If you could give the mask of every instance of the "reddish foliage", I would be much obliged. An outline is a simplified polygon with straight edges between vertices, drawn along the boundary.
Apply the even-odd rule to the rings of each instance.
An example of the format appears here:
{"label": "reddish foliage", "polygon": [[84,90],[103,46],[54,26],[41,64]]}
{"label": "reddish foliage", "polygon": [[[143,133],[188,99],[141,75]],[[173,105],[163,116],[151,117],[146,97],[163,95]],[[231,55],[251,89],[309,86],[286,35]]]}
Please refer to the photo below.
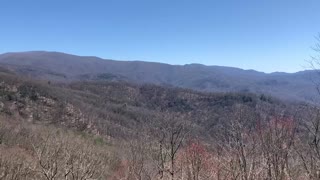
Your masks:
{"label": "reddish foliage", "polygon": [[264,149],[273,149],[275,148],[279,150],[285,151],[289,148],[290,148],[293,142],[295,134],[296,123],[292,117],[272,117],[270,121],[263,127],[260,126],[259,130],[258,128],[258,134],[259,132],[260,139],[264,146]]}
{"label": "reddish foliage", "polygon": [[210,166],[210,155],[205,146],[200,141],[194,140],[189,140],[188,146],[187,146],[185,150],[185,154],[187,166],[191,172],[191,174],[196,175],[198,176],[201,172],[202,174],[209,170]]}

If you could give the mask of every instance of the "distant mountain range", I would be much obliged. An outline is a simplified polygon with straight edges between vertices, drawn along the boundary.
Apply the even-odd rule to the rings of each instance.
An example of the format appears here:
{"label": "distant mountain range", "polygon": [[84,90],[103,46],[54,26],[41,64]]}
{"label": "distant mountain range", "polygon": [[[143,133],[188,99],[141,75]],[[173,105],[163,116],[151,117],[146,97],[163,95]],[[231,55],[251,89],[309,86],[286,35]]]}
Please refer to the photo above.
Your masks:
{"label": "distant mountain range", "polygon": [[0,55],[0,66],[17,74],[42,79],[56,81],[80,81],[84,80],[91,81],[125,81],[137,83],[148,83],[160,85],[182,87],[201,91],[218,92],[247,92],[271,95],[281,99],[296,101],[306,101],[316,103],[320,101],[320,97],[316,89],[316,83],[320,76],[316,71],[312,70],[293,73],[265,73],[252,70],[245,70],[237,68],[217,66],[207,66],[199,64],[177,65],[138,61],[118,61],[86,56],[79,56],[56,52],[33,51],[35,52],[4,53]]}

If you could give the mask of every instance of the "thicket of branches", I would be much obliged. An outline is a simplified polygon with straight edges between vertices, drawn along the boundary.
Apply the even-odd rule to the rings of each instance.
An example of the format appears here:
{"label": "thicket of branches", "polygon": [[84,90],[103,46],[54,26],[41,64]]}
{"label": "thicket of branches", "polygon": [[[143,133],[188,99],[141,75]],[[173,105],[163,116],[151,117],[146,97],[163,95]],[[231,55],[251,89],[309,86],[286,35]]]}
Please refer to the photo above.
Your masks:
{"label": "thicket of branches", "polygon": [[289,115],[279,112],[263,117],[248,111],[246,107],[237,104],[235,113],[230,115],[230,120],[225,127],[218,130],[215,137],[208,141],[192,135],[189,126],[183,123],[169,123],[164,127],[160,127],[157,132],[159,136],[155,137],[152,141],[142,138],[138,141],[130,143],[128,147],[127,159],[118,170],[116,179],[186,179],[197,180],[214,179],[221,180],[225,179],[242,180],[273,179],[277,180],[298,179],[320,179],[320,160],[319,156],[320,148],[319,144],[320,140],[320,110],[316,108],[305,107],[299,110],[299,115]]}
{"label": "thicket of branches", "polygon": [[112,157],[108,147],[108,146],[96,143],[94,137],[85,137],[70,131],[54,128],[56,127],[47,127],[36,125],[30,125],[12,120],[5,120],[2,118],[0,122],[0,179],[20,180],[23,179],[45,179],[49,180],[58,179],[72,179],[76,180],[85,179],[107,179],[109,170],[117,160]]}
{"label": "thicket of branches", "polygon": [[97,137],[93,137],[57,128],[18,122],[5,119],[1,120],[0,137],[0,179],[123,179],[132,180],[155,179],[173,180],[184,179],[198,180],[207,179],[224,179],[245,180],[268,179],[284,180],[289,179],[320,179],[320,110],[314,107],[303,107],[297,115],[287,114],[280,111],[275,111],[266,116],[250,112],[246,106],[240,105],[235,105],[233,114],[228,115],[229,121],[221,128],[215,129],[216,133],[210,140],[195,136],[192,132],[194,125],[187,122],[182,118],[165,116],[162,122],[154,126],[150,131],[144,130],[137,134],[135,140],[118,142],[118,144],[108,145]]}

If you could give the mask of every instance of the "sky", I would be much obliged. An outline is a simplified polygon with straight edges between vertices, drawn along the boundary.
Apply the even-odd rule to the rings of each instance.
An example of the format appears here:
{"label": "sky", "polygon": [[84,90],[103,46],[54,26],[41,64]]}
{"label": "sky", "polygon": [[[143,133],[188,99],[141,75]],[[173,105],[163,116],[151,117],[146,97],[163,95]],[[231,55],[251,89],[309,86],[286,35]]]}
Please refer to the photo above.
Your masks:
{"label": "sky", "polygon": [[268,72],[280,71],[285,72],[295,72],[308,68],[307,60],[315,53],[311,48],[316,42],[315,37],[320,31],[320,0],[314,0],[0,0],[0,53],[41,50],[62,52],[87,56],[96,56],[108,59],[123,60],[138,60],[176,64],[182,64],[198,63],[208,65],[214,65],[229,66]]}

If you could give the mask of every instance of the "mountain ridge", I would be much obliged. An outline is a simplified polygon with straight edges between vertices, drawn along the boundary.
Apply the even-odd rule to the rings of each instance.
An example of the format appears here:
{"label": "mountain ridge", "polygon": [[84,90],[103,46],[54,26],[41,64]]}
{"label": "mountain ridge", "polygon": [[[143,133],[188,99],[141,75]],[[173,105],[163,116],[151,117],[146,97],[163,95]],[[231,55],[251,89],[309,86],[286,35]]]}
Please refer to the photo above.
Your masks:
{"label": "mountain ridge", "polygon": [[159,64],[173,66],[189,66],[210,67],[230,68],[235,69],[246,71],[251,71],[259,73],[270,74],[291,74],[307,72],[313,70],[304,70],[293,72],[276,71],[270,72],[266,72],[258,70],[252,69],[245,69],[237,67],[232,66],[216,65],[209,65],[198,63],[177,64],[173,64],[161,62],[154,61],[134,60],[123,60],[115,59],[103,58],[98,56],[88,55],[76,55],[71,53],[67,53],[56,51],[46,51],[36,50],[34,51],[29,51],[13,52],[9,52],[1,53],[0,56],[10,55],[25,54],[30,54],[37,53],[48,54],[52,53],[57,54],[71,56],[73,56],[81,58],[93,58],[101,60],[113,61],[122,62],[129,62],[146,63]]}
{"label": "mountain ridge", "polygon": [[317,72],[312,70],[301,71],[294,73],[290,73],[278,72],[268,73],[252,70],[245,70],[240,68],[221,66],[209,66],[198,64],[173,65],[155,62],[135,61],[120,61],[108,59],[104,59],[93,56],[80,56],[57,52],[39,51],[30,51],[17,53],[13,52],[0,54],[0,65],[22,75],[48,80],[61,81],[98,80],[102,81],[107,80],[118,81],[116,80],[127,81],[137,83],[147,83],[180,87],[202,91],[215,92],[248,92],[260,94],[266,94],[287,100],[315,102],[320,99],[316,91],[315,81],[317,80],[318,76]]}

